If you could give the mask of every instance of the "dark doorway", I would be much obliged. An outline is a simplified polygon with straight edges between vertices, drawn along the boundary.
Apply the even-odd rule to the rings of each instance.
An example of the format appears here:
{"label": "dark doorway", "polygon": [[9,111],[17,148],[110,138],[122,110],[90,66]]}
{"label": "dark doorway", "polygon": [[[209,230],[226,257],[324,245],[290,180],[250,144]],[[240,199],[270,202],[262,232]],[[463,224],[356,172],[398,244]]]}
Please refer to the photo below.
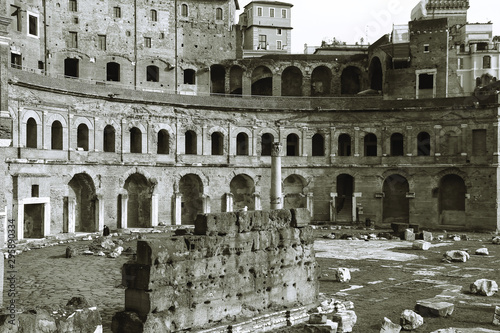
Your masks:
{"label": "dark doorway", "polygon": [[164,129],[163,129],[158,132],[157,141],[157,154],[169,154],[169,136],[168,132]]}
{"label": "dark doorway", "polygon": [[59,121],[55,121],[52,123],[51,130],[51,149],[54,150],[62,150],[63,148],[63,130],[62,125]]}
{"label": "dark doorway", "polygon": [[252,95],[272,96],[273,94],[272,73],[270,69],[264,66],[256,67],[252,73]]}
{"label": "dark doorway", "polygon": [[34,118],[29,118],[26,125],[26,147],[29,148],[37,148],[37,136],[38,138],[37,131],[37,124]]}
{"label": "dark doorway", "polygon": [[377,156],[377,138],[375,134],[371,133],[368,133],[364,138],[364,152],[365,156]]}
{"label": "dark doorway", "polygon": [[64,73],[65,77],[71,77],[78,78],[79,76],[79,61],[78,59],[70,58],[66,58],[64,62]]}
{"label": "dark doorway", "polygon": [[151,186],[148,180],[142,174],[136,173],[128,177],[125,183],[124,187],[128,194],[127,215],[127,226],[130,228],[144,228],[151,227],[151,201],[152,195]]}
{"label": "dark doorway", "polygon": [[273,135],[269,133],[266,133],[262,135],[261,140],[261,156],[271,156],[273,143],[274,143],[274,139]]}
{"label": "dark doorway", "polygon": [[404,156],[404,138],[402,134],[398,133],[395,133],[391,135],[390,142],[390,152],[391,156]]}
{"label": "dark doorway", "polygon": [[211,83],[211,93],[214,94],[225,94],[225,74],[226,76],[225,68],[221,65],[213,65],[210,67]]}
{"label": "dark doorway", "polygon": [[382,65],[380,60],[378,57],[374,57],[371,62],[370,65],[369,70],[370,88],[379,91],[383,91],[383,76]]}
{"label": "dark doorway", "polygon": [[179,185],[179,190],[182,196],[181,219],[183,225],[190,225],[194,224],[197,215],[203,213],[203,203],[202,199],[203,189],[203,185],[198,175],[192,174],[187,174],[181,178]]}
{"label": "dark doorway", "polygon": [[299,137],[295,134],[289,134],[287,137],[287,155],[285,156],[299,156]]}
{"label": "dark doorway", "polygon": [[352,95],[359,93],[361,90],[361,71],[358,67],[350,66],[345,68],[342,72],[341,79],[341,94]]}
{"label": "dark doorway", "polygon": [[231,180],[230,185],[230,190],[233,195],[233,211],[242,210],[245,206],[249,210],[254,210],[255,208],[254,198],[255,188],[253,179],[247,175],[241,174],[236,176]]}
{"label": "dark doorway", "polygon": [[325,140],[322,134],[316,133],[312,138],[312,156],[325,156]]}
{"label": "dark doorway", "polygon": [[75,232],[93,232],[97,231],[96,222],[96,204],[95,187],[92,179],[87,173],[81,173],[74,176],[69,183],[71,194],[76,200],[75,211]]}
{"label": "dark doorway", "polygon": [[120,81],[120,64],[119,64],[115,62],[108,62],[106,68],[106,80],[109,81]]}
{"label": "dark doorway", "polygon": [[223,155],[223,137],[222,133],[218,132],[214,132],[211,136],[211,154],[214,155]]}
{"label": "dark doorway", "polygon": [[338,139],[338,156],[351,156],[351,137],[347,134],[341,134]]}
{"label": "dark doorway", "polygon": [[77,146],[78,148],[83,150],[84,151],[88,151],[89,149],[89,130],[87,126],[87,125],[83,123],[78,126],[77,131]]}
{"label": "dark doorway", "polygon": [[185,132],[185,154],[197,155],[197,137],[195,132],[190,130]]}
{"label": "dark doorway", "polygon": [[282,79],[281,96],[302,96],[302,89],[303,75],[300,69],[294,66],[292,66],[285,69],[282,74]]}
{"label": "dark doorway", "polygon": [[409,223],[409,200],[406,196],[409,191],[409,184],[406,178],[397,174],[393,174],[385,179],[383,186],[383,191],[385,195],[383,199],[383,223],[389,223],[398,222]]}
{"label": "dark doorway", "polygon": [[335,198],[336,222],[352,222],[353,217],[352,210],[352,202],[354,190],[354,179],[351,175],[345,174],[339,174],[336,179],[336,185],[337,197]]}
{"label": "dark doorway", "polygon": [[331,86],[332,74],[330,69],[324,66],[319,66],[314,69],[311,76],[311,96],[331,96]]}
{"label": "dark doorway", "polygon": [[103,147],[104,152],[115,152],[115,130],[113,126],[109,125],[108,125],[104,128]]}
{"label": "dark doorway", "polygon": [[418,134],[417,139],[417,152],[418,156],[430,156],[431,149],[430,138],[430,134],[426,132],[422,132]]}
{"label": "dark doorway", "polygon": [[464,180],[458,175],[451,174],[443,177],[440,182],[439,189],[439,204],[440,224],[463,225],[466,223],[465,207],[466,201],[465,196],[467,192]]}
{"label": "dark doorway", "polygon": [[240,133],[237,135],[236,142],[236,155],[242,155],[246,156],[249,155],[248,144],[248,135],[245,133]]}
{"label": "dark doorway", "polygon": [[133,153],[142,153],[142,133],[140,129],[136,127],[134,127],[130,129],[130,152]]}
{"label": "dark doorway", "polygon": [[24,204],[24,238],[40,238],[44,237],[43,233],[44,219],[44,204]]}

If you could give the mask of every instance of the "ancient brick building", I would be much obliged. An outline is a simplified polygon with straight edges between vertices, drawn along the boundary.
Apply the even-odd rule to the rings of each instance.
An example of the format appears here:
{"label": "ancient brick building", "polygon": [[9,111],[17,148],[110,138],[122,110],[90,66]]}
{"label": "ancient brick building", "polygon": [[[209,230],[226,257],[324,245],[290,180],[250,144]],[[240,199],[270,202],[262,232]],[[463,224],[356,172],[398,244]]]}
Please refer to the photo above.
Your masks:
{"label": "ancient brick building", "polygon": [[[451,45],[448,17],[425,18],[410,22],[406,40],[384,36],[365,53],[336,55],[270,55],[259,58],[243,59],[243,28],[233,24],[238,1],[171,1],[126,3],[110,0],[95,3],[81,0],[47,1],[10,0],[0,10],[0,136],[1,204],[18,223],[18,238],[46,236],[51,233],[97,231],[105,224],[113,228],[148,227],[160,224],[192,224],[197,213],[234,211],[246,207],[250,210],[269,209],[271,143],[280,141],[284,147],[282,180],[285,208],[309,207],[313,221],[348,222],[370,218],[379,224],[405,220],[427,227],[496,230],[500,224],[498,214],[498,95],[467,95],[460,83],[455,44]],[[370,88],[381,92],[375,96],[354,95]]]}

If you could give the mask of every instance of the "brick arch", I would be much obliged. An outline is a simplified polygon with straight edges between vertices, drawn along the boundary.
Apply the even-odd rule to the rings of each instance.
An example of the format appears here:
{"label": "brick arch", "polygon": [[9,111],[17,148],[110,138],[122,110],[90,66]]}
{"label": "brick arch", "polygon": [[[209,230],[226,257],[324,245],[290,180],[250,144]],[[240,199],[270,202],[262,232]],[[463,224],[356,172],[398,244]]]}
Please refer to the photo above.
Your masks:
{"label": "brick arch", "polygon": [[178,191],[179,187],[179,183],[181,179],[185,176],[189,174],[193,174],[198,176],[202,182],[203,188],[203,195],[209,195],[209,188],[210,184],[209,179],[204,173],[198,170],[194,169],[187,169],[177,173],[177,177],[175,179],[173,184],[176,191]]}
{"label": "brick arch", "polygon": [[226,138],[227,136],[227,129],[217,125],[218,126],[214,126],[209,129],[207,134],[208,136],[209,139],[214,132],[219,132],[225,136]]}
{"label": "brick arch", "polygon": [[456,175],[462,178],[465,184],[468,189],[472,188],[472,183],[470,178],[467,173],[459,169],[460,168],[452,167],[454,168],[449,168],[445,169],[430,177],[431,183],[433,188],[439,187],[440,182],[443,177],[447,175]]}
{"label": "brick arch", "polygon": [[25,110],[23,113],[22,119],[22,123],[26,123],[27,122],[29,118],[32,118],[36,121],[37,125],[41,125],[42,123],[42,118],[39,112],[32,110]]}
{"label": "brick arch", "polygon": [[76,129],[80,124],[84,124],[88,127],[89,131],[94,129],[94,125],[92,121],[89,118],[85,117],[76,117],[73,121],[73,125]]}
{"label": "brick arch", "polygon": [[121,123],[117,121],[114,119],[108,119],[108,120],[98,123],[100,125],[99,128],[95,128],[102,131],[105,127],[109,125],[116,129],[114,130],[116,131],[121,128]]}
{"label": "brick arch", "polygon": [[389,176],[394,175],[399,175],[405,178],[407,181],[409,185],[409,190],[410,192],[414,192],[415,185],[415,181],[413,176],[411,175],[406,171],[402,169],[396,168],[392,168],[394,169],[388,169],[385,171],[378,177],[377,178],[380,190],[382,191],[382,188],[385,181]]}
{"label": "brick arch", "polygon": [[300,176],[300,177],[303,181],[304,189],[304,194],[306,194],[310,192],[314,187],[314,177],[301,170],[293,170],[287,171],[289,170],[283,170],[284,172],[283,171],[282,177],[283,181],[289,176],[295,175]]}
{"label": "brick arch", "polygon": [[155,186],[158,184],[158,180],[145,170],[144,170],[137,167],[136,168],[132,168],[126,171],[119,179],[119,187],[123,189],[125,185],[126,180],[132,175],[137,173],[145,177],[152,188],[153,189],[152,194],[156,194],[158,186]]}
{"label": "brick arch", "polygon": [[46,121],[46,122],[48,126],[51,126],[53,122],[57,120],[58,121],[59,121],[64,129],[65,126],[66,128],[68,123],[66,119],[63,115],[57,113],[53,113],[49,115]]}
{"label": "brick arch", "polygon": [[135,127],[142,131],[140,132],[143,134],[147,133],[147,128],[141,123],[137,121],[130,121],[132,122],[128,122],[126,127],[125,129],[129,131],[130,130],[134,127]]}

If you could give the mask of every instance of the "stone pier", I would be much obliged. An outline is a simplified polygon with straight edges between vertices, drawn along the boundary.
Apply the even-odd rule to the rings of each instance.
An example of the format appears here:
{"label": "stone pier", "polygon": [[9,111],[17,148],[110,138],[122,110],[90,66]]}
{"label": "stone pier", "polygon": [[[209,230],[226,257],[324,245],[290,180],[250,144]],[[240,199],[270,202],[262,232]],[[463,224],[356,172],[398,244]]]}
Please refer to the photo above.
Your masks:
{"label": "stone pier", "polygon": [[283,207],[282,193],[281,176],[281,163],[282,143],[273,143],[272,151],[271,164],[271,193],[270,197],[271,201],[271,209],[282,209]]}

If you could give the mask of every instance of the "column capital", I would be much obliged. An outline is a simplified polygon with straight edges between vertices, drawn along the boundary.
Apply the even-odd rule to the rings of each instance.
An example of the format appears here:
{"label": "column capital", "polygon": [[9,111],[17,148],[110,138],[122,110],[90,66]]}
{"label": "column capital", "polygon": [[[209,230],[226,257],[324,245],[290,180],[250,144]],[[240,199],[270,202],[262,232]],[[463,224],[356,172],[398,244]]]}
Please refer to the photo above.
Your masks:
{"label": "column capital", "polygon": [[274,142],[272,148],[271,154],[273,157],[277,157],[281,156],[282,152],[282,144],[278,142]]}

